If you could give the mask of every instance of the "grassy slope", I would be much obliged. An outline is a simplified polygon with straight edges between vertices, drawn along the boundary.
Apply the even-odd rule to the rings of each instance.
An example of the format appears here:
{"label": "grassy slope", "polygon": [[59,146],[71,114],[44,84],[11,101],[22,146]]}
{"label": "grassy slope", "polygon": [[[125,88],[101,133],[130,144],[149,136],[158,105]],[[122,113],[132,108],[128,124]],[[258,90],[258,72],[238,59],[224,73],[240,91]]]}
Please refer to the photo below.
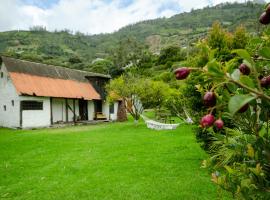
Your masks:
{"label": "grassy slope", "polygon": [[185,199],[217,199],[217,188],[211,183],[210,178],[205,170],[200,169],[200,163],[206,156],[195,141],[190,126],[183,126],[173,131],[155,131],[147,129],[142,122],[136,127],[130,122],[87,126],[73,127],[58,129],[26,130],[20,131],[4,129],[0,129],[0,199],[66,199]]}

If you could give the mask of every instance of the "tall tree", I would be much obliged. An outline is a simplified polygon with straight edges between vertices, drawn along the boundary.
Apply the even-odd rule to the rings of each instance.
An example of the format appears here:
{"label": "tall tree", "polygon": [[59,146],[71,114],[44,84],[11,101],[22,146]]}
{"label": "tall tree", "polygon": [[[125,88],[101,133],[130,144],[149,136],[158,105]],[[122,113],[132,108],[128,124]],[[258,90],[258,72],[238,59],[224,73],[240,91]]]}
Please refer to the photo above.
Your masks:
{"label": "tall tree", "polygon": [[117,100],[121,98],[124,102],[125,107],[128,112],[130,113],[133,118],[135,123],[140,119],[140,115],[142,114],[143,110],[142,104],[141,104],[138,96],[140,89],[140,83],[137,79],[132,76],[127,75],[123,75],[111,81],[106,87],[107,90],[109,95],[110,100]]}
{"label": "tall tree", "polygon": [[146,50],[146,46],[138,42],[135,38],[131,37],[132,38],[126,38],[121,40],[117,48],[113,50],[111,59],[115,67],[111,72],[112,76],[114,76],[121,75],[124,71],[126,69],[132,67],[138,67],[140,62],[142,59],[144,55]]}

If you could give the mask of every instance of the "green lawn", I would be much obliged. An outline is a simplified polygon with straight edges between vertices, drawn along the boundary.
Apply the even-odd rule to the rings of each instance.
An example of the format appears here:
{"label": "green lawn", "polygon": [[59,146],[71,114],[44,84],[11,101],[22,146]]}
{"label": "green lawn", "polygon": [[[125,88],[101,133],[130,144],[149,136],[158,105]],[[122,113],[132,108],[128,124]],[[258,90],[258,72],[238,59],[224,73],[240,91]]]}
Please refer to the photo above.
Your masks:
{"label": "green lawn", "polygon": [[175,131],[158,131],[150,130],[141,122],[137,127],[131,122],[124,123],[112,123],[99,125],[71,127],[58,129],[26,130],[18,130],[0,129],[0,199],[46,200],[51,199],[61,200],[78,199],[113,199],[117,200],[148,199],[156,200],[161,199],[218,199],[221,194],[211,182],[208,172],[200,168],[201,161],[207,156],[195,141],[190,125],[183,125]]}

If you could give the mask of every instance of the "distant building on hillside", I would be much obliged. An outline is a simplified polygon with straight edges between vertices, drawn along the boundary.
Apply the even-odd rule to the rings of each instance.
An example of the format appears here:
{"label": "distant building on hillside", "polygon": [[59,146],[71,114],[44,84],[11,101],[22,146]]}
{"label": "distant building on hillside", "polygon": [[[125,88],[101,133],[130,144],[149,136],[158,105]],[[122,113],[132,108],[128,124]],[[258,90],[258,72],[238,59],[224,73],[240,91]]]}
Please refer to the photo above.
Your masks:
{"label": "distant building on hillside", "polygon": [[23,128],[46,127],[58,123],[99,120],[117,120],[118,107],[121,101],[110,104],[106,101],[106,95],[104,87],[106,83],[110,80],[110,76],[106,75],[77,70],[57,66],[49,65],[1,56],[0,81],[0,126],[14,128]]}

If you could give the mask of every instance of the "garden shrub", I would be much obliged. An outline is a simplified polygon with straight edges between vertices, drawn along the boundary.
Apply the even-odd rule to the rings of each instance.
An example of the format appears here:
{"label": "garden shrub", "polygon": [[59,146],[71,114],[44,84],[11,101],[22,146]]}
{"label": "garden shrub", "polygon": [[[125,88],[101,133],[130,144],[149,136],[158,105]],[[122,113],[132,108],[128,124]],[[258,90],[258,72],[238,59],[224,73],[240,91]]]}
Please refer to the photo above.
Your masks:
{"label": "garden shrub", "polygon": [[[236,199],[270,199],[270,139],[269,135],[270,75],[269,67],[270,55],[270,33],[266,30],[262,36],[256,40],[256,44],[247,44],[247,49],[229,49],[232,47],[239,47],[238,39],[233,41],[232,45],[228,45],[226,32],[220,30],[219,24],[215,24],[211,35],[209,48],[205,48],[208,56],[208,61],[204,67],[191,68],[187,69],[186,66],[182,69],[191,71],[192,81],[198,81],[192,85],[200,93],[202,98],[197,98],[205,104],[200,106],[201,110],[205,113],[196,129],[197,137],[203,148],[210,154],[210,159],[203,161],[203,167],[209,168],[212,172],[212,181],[222,188],[231,192]],[[270,24],[270,6],[267,6],[264,16],[268,15],[269,21],[263,21],[264,24]],[[177,79],[187,78],[180,74],[183,70],[177,69],[175,73]],[[194,78],[193,73],[199,74],[198,78]],[[243,32],[239,29],[237,33],[240,36]],[[255,41],[251,38],[250,42]],[[255,50],[250,48],[252,45]]]}

